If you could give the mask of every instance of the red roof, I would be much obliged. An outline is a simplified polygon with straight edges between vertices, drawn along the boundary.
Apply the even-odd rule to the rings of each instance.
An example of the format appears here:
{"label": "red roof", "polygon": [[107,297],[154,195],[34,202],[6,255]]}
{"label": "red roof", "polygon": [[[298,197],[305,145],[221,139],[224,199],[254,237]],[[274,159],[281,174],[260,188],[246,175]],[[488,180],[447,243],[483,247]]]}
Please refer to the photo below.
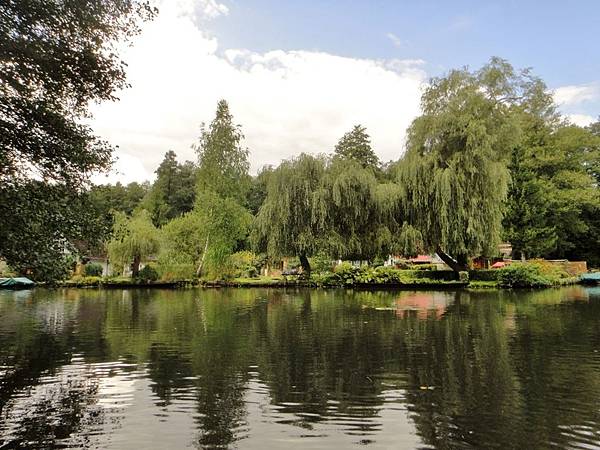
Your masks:
{"label": "red roof", "polygon": [[412,258],[408,261],[415,263],[431,263],[431,257],[427,255],[419,255],[417,256],[418,257]]}

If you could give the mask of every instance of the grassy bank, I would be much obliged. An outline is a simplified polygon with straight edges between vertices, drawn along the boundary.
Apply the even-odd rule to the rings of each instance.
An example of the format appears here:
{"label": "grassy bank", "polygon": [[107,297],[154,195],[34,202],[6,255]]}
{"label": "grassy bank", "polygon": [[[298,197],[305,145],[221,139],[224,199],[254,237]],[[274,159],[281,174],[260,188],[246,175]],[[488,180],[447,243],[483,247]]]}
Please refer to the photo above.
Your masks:
{"label": "grassy bank", "polygon": [[459,273],[441,270],[404,270],[387,267],[357,267],[347,264],[340,265],[334,270],[313,273],[309,280],[296,277],[268,277],[264,276],[217,279],[154,280],[117,277],[106,278],[90,276],[81,276],[62,282],[58,286],[80,288],[115,288],[148,287],[158,288],[201,287],[316,287],[330,288],[340,287],[366,289],[373,288],[424,288],[431,289],[462,288],[483,289],[544,288],[578,283],[580,278],[571,276],[552,265],[539,262],[517,263],[499,270],[475,270]]}

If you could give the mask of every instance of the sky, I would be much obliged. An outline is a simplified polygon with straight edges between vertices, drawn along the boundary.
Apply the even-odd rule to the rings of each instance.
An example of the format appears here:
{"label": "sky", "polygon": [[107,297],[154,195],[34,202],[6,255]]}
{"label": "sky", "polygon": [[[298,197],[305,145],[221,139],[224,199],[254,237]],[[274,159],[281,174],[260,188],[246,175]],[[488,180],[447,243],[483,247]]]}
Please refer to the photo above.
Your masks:
{"label": "sky", "polygon": [[241,124],[253,174],[266,164],[276,164],[301,152],[330,153],[341,136],[356,124],[366,125],[375,151],[382,161],[396,160],[403,154],[406,128],[419,113],[419,98],[430,77],[445,75],[449,70],[466,66],[476,70],[493,56],[505,58],[517,68],[529,67],[548,84],[562,113],[575,124],[587,125],[600,115],[600,56],[598,34],[600,27],[600,0],[441,1],[357,0],[155,0],[160,12],[154,21],[144,24],[141,35],[121,50],[131,87],[117,94],[121,101],[94,105],[92,126],[99,135],[118,147],[112,173],[93,177],[96,183],[154,180],[156,168],[168,150],[174,150],[181,161],[197,159],[192,145],[198,141],[202,124],[212,121],[218,100],[227,99],[237,124]]}

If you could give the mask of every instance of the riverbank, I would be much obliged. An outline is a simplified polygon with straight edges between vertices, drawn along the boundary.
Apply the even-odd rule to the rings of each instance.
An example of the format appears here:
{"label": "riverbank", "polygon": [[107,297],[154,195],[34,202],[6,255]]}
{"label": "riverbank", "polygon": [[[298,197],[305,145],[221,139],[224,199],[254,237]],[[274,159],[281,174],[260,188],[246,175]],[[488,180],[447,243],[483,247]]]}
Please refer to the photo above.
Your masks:
{"label": "riverbank", "polygon": [[90,289],[148,288],[159,289],[176,289],[197,287],[206,288],[347,288],[367,290],[374,289],[497,289],[558,287],[562,286],[580,284],[582,280],[578,277],[564,278],[551,285],[515,286],[503,285],[499,280],[483,279],[470,279],[466,277],[462,279],[450,279],[448,274],[438,274],[438,279],[431,278],[424,276],[417,278],[408,278],[396,280],[376,281],[359,281],[351,279],[345,280],[329,280],[317,279],[305,280],[296,278],[276,277],[237,278],[226,280],[177,280],[161,281],[135,280],[125,278],[78,277],[55,284],[56,287]]}

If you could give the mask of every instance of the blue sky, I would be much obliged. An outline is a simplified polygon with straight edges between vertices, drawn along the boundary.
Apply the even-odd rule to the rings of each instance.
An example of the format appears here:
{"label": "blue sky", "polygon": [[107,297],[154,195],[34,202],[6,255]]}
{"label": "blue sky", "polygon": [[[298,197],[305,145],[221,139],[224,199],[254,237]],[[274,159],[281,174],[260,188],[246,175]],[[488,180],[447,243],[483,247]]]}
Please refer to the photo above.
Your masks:
{"label": "blue sky", "polygon": [[[424,59],[428,73],[432,75],[442,74],[449,69],[462,66],[479,67],[493,55],[508,59],[515,67],[532,67],[535,73],[543,78],[552,89],[562,86],[596,83],[600,81],[600,0],[474,1],[401,1],[381,0],[359,1],[323,1],[231,0],[228,4],[231,13],[211,24],[211,29],[225,47],[250,49],[260,52],[276,49],[293,50],[306,49],[359,58],[383,58]],[[600,101],[586,106],[589,114],[600,115]]]}
{"label": "blue sky", "polygon": [[227,99],[237,123],[242,124],[253,172],[266,164],[276,164],[301,152],[330,153],[338,139],[356,123],[367,127],[375,151],[383,161],[399,159],[404,151],[406,129],[419,113],[419,99],[428,79],[458,67],[478,68],[495,55],[506,59],[518,68],[532,67],[534,73],[545,80],[566,118],[582,126],[600,116],[600,0],[445,1],[187,0],[157,0],[160,13],[123,52],[131,87],[120,94],[120,102],[102,104],[97,108],[93,125],[99,134],[119,147],[118,175],[109,176],[109,181],[127,181],[151,179],[166,150],[174,150],[181,159],[196,159],[191,145],[197,140],[201,123],[211,121],[218,99]]}

